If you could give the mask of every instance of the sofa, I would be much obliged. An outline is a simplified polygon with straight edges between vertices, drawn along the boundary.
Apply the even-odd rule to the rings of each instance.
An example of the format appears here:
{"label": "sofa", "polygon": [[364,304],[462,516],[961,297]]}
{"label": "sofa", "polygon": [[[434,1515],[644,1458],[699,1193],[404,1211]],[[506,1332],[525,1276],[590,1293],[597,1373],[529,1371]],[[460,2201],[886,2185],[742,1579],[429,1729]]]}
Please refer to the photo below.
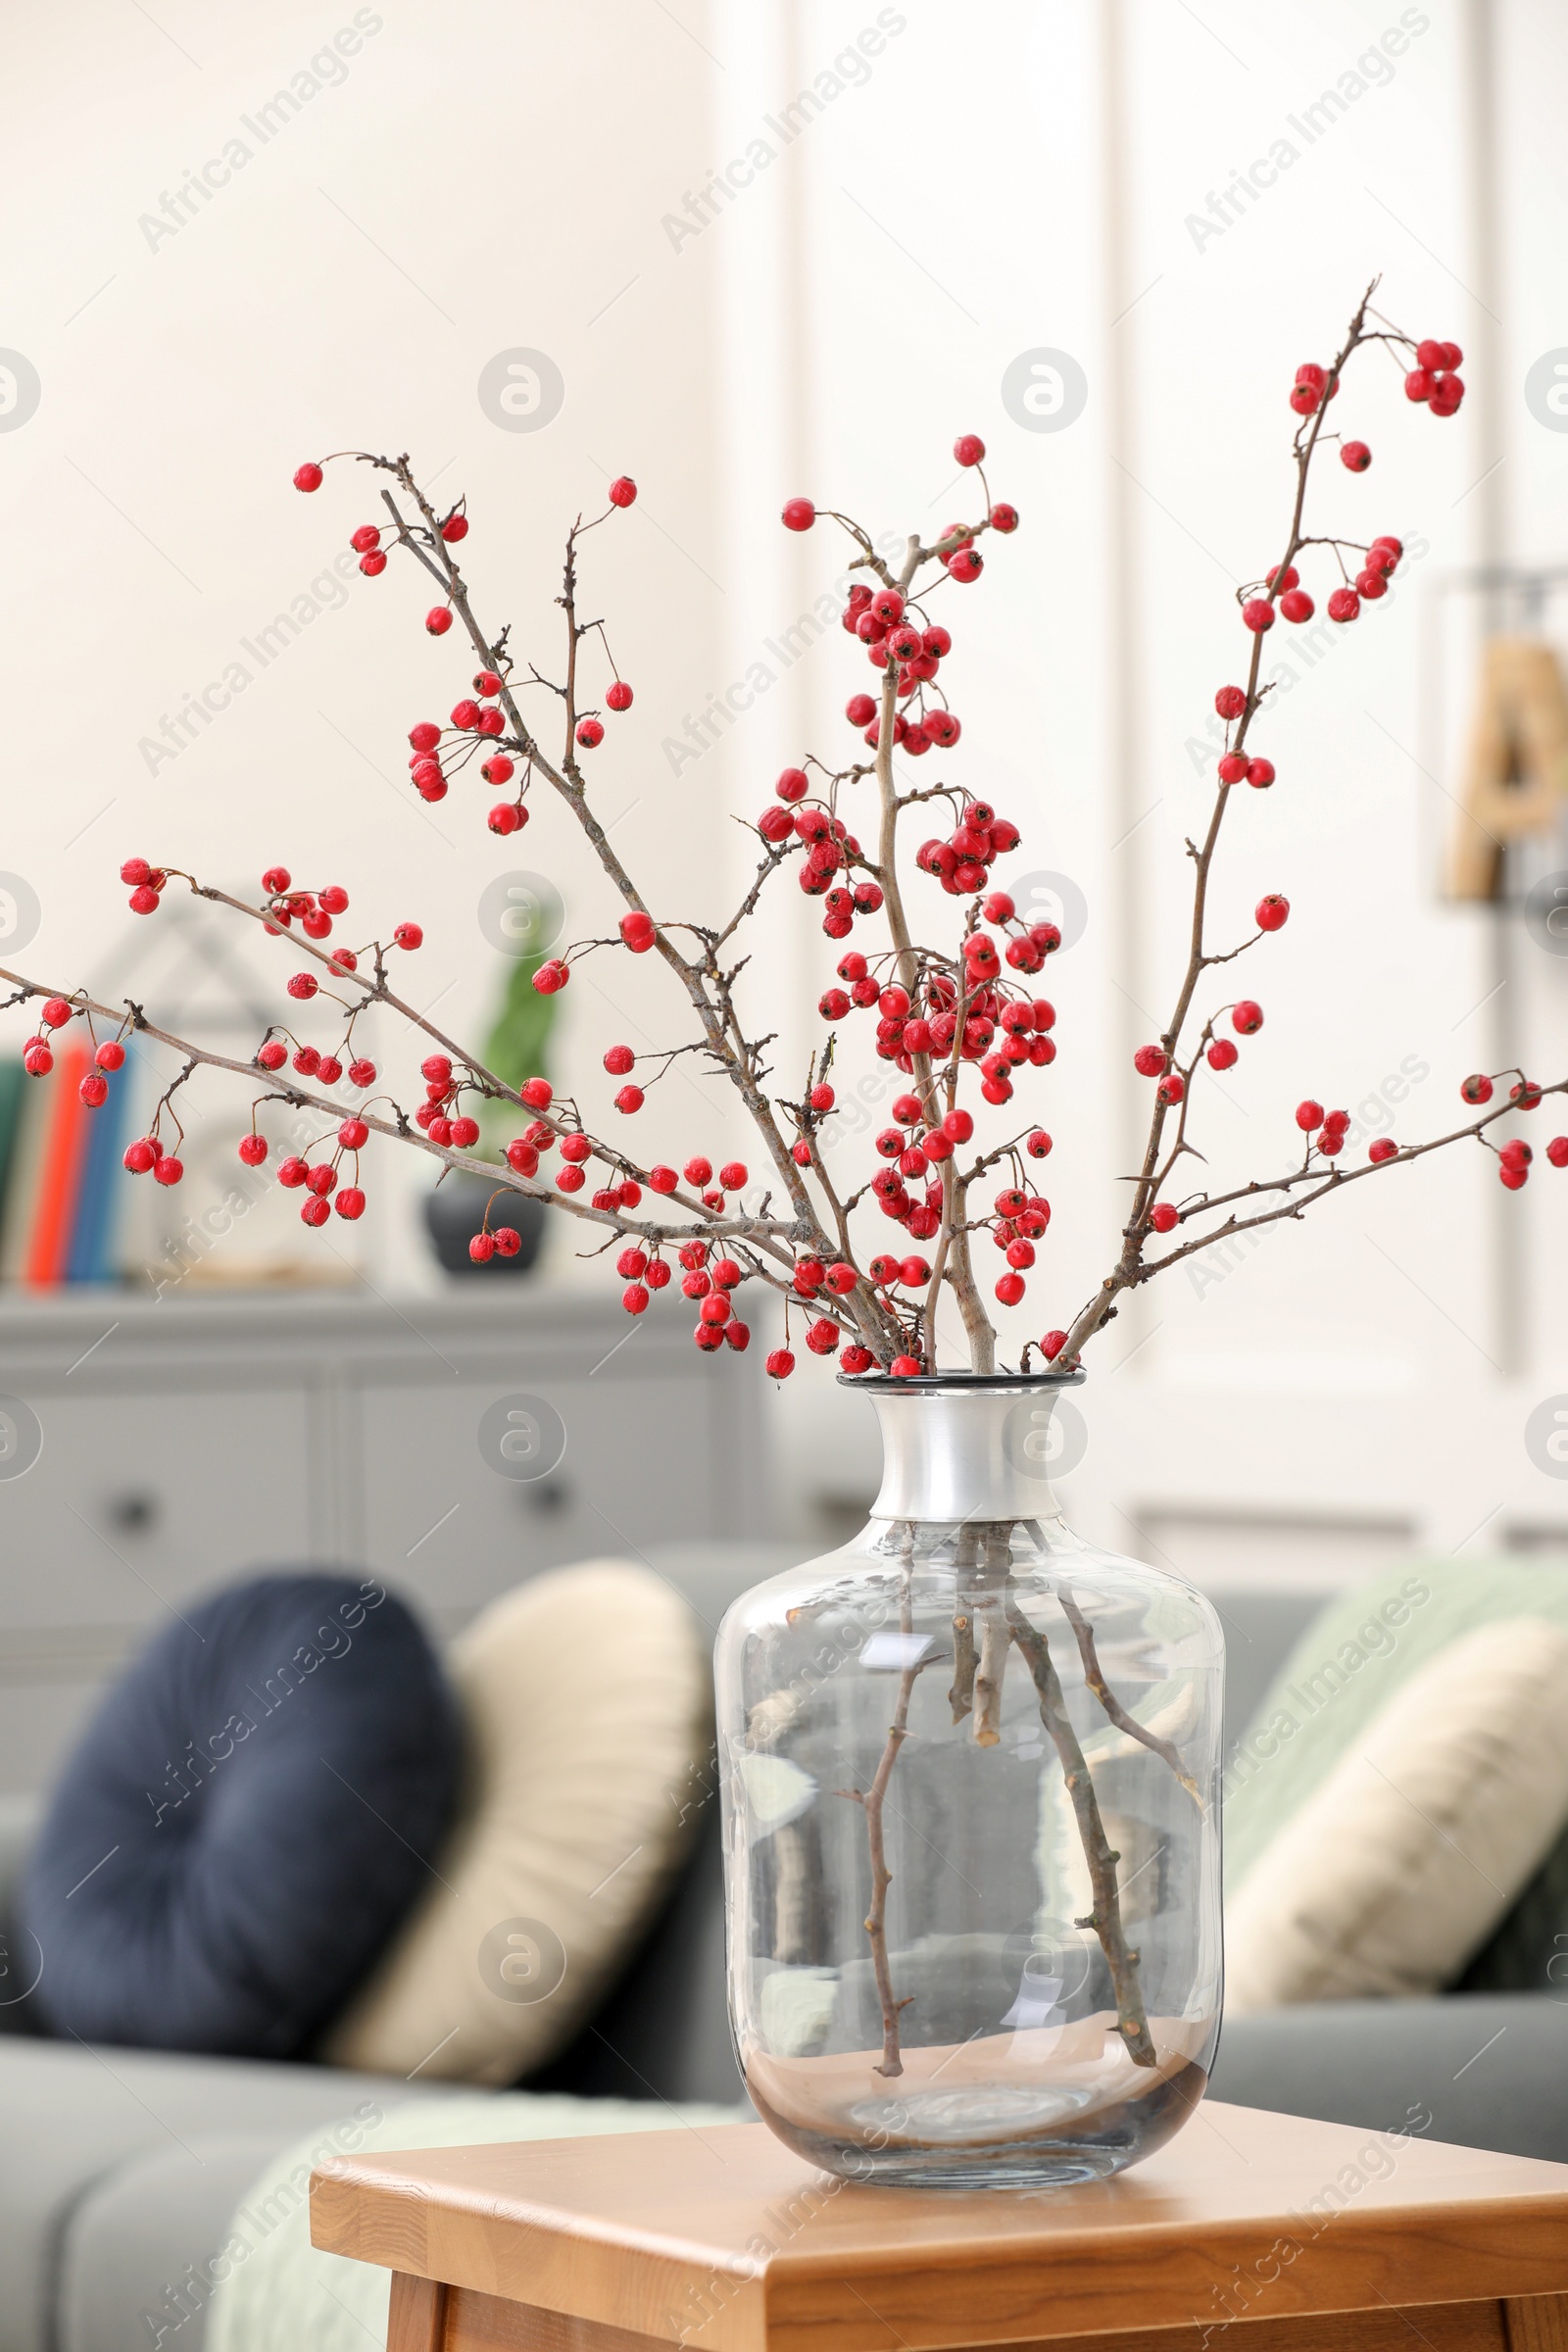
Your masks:
{"label": "sofa", "polygon": [[[452,2095],[451,2087],[313,2066],[199,2058],[46,2039],[28,2029],[22,1957],[2,1922],[37,1818],[33,1799],[0,1804],[0,2352],[122,2352],[162,2340],[152,2315],[168,2307],[171,2283],[200,2271],[222,2241],[228,2220],[266,2165],[293,2140],[354,2113]],[[1530,1993],[1458,1994],[1432,2001],[1341,2001],[1245,2017],[1226,2025],[1211,2085],[1221,2099],[1379,2130],[1405,2128],[1419,2111],[1432,2137],[1568,2162],[1568,1984]],[[744,2095],[727,2034],[718,1822],[710,1804],[679,1880],[614,1986],[569,2046],[524,2086],[586,2098],[732,2102]],[[1322,1596],[1294,1591],[1218,1592],[1228,1650],[1225,1742],[1233,1747],[1294,1643],[1316,1616]],[[711,1629],[734,1594],[799,1556],[788,1545],[708,1544],[656,1548],[649,1558]],[[182,2352],[202,2352],[205,2314],[198,2307],[168,2340]]]}

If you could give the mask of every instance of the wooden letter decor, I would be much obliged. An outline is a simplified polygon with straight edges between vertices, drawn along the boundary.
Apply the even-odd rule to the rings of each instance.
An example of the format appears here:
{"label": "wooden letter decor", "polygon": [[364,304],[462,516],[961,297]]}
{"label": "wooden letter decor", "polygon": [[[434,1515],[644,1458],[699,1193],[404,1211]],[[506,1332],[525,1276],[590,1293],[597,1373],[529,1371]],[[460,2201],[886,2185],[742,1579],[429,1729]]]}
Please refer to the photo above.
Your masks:
{"label": "wooden letter decor", "polygon": [[1504,845],[1531,836],[1549,836],[1568,808],[1568,698],[1556,655],[1546,643],[1523,638],[1495,637],[1484,649],[1479,702],[1473,725],[1448,860],[1446,894],[1456,900],[1489,901],[1499,895]]}

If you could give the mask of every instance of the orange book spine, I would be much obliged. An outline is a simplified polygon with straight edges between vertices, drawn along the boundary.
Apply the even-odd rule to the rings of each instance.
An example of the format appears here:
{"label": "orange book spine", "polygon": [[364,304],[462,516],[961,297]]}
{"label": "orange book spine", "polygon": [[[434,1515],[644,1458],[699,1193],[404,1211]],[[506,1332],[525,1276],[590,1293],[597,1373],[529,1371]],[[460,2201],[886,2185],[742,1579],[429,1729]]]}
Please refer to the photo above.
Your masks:
{"label": "orange book spine", "polygon": [[73,1046],[58,1054],[55,1081],[58,1091],[41,1167],[33,1226],[26,1258],[24,1279],[29,1287],[52,1287],[64,1278],[85,1152],[87,1118],[92,1115],[80,1100],[79,1086],[92,1065],[86,1050]]}

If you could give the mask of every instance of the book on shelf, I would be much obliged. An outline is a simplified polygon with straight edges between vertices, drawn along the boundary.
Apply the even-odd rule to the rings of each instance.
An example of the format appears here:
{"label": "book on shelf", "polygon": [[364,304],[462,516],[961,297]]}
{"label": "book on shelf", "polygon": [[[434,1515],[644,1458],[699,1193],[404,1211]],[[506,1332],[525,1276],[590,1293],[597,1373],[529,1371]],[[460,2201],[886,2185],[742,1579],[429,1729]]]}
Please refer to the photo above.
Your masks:
{"label": "book on shelf", "polygon": [[93,1065],[87,1048],[60,1044],[53,1072],[42,1080],[27,1079],[19,1060],[0,1060],[0,1281],[45,1290],[64,1284],[114,1280],[119,1274],[117,1244],[123,1201],[118,1181],[132,1089],[130,1069],[112,1076],[107,1101],[95,1110],[81,1101],[80,1084]]}

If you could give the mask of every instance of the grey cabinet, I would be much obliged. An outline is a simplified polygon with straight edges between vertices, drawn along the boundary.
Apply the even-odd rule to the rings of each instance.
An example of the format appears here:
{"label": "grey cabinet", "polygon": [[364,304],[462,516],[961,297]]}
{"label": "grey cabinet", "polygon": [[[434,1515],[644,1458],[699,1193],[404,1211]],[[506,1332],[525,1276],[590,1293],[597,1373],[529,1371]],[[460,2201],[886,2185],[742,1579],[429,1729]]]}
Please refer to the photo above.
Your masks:
{"label": "grey cabinet", "polygon": [[[696,1351],[684,1317],[652,1315],[633,1328],[613,1305],[510,1284],[487,1292],[475,1281],[437,1300],[385,1301],[333,1292],[122,1300],[106,1292],[10,1299],[0,1309],[0,1391],[37,1418],[43,1448],[23,1475],[9,1476],[0,1450],[0,1791],[44,1786],[97,1693],[124,1656],[194,1596],[269,1564],[369,1567],[406,1595],[442,1637],[527,1574],[589,1553],[639,1556],[650,1544],[763,1535],[769,1522],[755,1360]],[[517,1432],[543,1430],[549,1443],[530,1456]]]}

